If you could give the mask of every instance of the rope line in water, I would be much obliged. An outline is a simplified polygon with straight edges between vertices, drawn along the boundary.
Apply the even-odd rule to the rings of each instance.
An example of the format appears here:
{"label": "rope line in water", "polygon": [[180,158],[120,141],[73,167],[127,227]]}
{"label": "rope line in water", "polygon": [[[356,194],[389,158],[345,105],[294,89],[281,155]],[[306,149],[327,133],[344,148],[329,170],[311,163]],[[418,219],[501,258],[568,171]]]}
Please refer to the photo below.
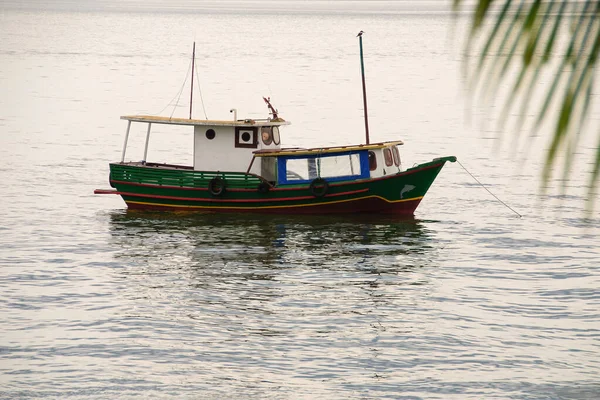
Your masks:
{"label": "rope line in water", "polygon": [[457,160],[458,164],[479,184],[482,187],[491,195],[502,204],[506,207],[512,211],[520,218],[523,216],[520,214],[501,200],[495,195],[484,185],[471,173],[462,165],[458,159]]}

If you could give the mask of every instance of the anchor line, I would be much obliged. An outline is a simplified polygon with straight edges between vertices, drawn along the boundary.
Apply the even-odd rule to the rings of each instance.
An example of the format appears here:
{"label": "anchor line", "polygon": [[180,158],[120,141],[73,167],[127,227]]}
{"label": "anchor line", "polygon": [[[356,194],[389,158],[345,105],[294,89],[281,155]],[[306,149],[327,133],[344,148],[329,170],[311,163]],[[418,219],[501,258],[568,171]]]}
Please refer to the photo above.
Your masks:
{"label": "anchor line", "polygon": [[484,189],[497,200],[506,207],[512,211],[520,218],[523,216],[509,206],[495,195],[470,172],[462,165],[459,160],[457,160],[458,164]]}

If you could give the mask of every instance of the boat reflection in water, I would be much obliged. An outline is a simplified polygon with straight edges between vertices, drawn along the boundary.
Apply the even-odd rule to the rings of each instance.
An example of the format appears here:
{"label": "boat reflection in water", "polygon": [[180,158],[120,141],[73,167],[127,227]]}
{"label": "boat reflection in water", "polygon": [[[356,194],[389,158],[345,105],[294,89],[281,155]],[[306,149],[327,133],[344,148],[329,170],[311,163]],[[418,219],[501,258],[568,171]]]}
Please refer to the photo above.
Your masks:
{"label": "boat reflection in water", "polygon": [[[291,341],[304,350],[296,349],[301,355],[313,348],[305,343],[306,337],[334,338],[352,328],[360,338],[380,329],[386,320],[399,318],[397,313],[417,313],[429,304],[424,300],[434,284],[437,249],[435,233],[428,230],[429,223],[416,220],[379,220],[371,218],[277,216],[155,213],[129,211],[110,213],[111,248],[116,249],[113,278],[119,287],[120,302],[127,306],[127,316],[156,322],[162,326],[177,326],[179,336],[182,329],[189,334],[193,343],[205,343],[203,349],[210,349],[215,364],[231,363],[231,346],[243,347],[242,355],[252,354],[266,336],[288,347]],[[375,351],[368,356],[378,357]]]}
{"label": "boat reflection in water", "polygon": [[366,269],[375,272],[396,272],[425,265],[430,262],[424,255],[434,248],[432,234],[422,222],[413,218],[393,219],[389,217],[359,216],[354,217],[318,216],[285,216],[169,213],[130,211],[110,213],[110,228],[113,241],[122,251],[118,254],[118,258],[135,264],[160,262],[167,265],[204,270],[211,274],[224,274],[226,269],[236,274],[235,266],[270,274],[279,269],[287,269],[299,266],[315,269],[340,270]]}

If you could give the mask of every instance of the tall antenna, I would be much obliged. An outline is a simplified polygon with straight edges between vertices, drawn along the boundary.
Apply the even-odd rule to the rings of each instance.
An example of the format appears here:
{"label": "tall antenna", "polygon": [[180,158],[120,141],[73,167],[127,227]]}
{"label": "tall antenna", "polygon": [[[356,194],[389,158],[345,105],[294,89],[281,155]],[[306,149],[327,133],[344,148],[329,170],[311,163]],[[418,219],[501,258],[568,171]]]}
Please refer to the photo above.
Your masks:
{"label": "tall antenna", "polygon": [[194,75],[194,71],[195,65],[194,67],[195,59],[195,42],[193,42],[192,64],[191,77],[191,83],[190,102],[190,106],[189,119],[192,119],[192,115],[193,97]]}
{"label": "tall antenna", "polygon": [[366,144],[370,144],[369,135],[368,119],[367,104],[366,90],[365,75],[364,68],[363,53],[362,36],[364,32],[361,30],[357,36],[359,38],[360,54],[361,68],[362,78],[363,98],[364,110],[365,130],[366,140]]}

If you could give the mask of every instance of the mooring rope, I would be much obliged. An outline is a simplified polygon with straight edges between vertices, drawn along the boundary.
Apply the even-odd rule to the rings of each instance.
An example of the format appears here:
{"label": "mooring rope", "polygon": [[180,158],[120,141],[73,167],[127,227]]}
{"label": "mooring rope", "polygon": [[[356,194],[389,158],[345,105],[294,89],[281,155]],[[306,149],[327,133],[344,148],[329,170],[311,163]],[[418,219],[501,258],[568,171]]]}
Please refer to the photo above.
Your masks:
{"label": "mooring rope", "polygon": [[501,200],[495,195],[484,185],[470,172],[462,165],[459,160],[457,160],[458,164],[479,184],[482,187],[491,195],[502,204],[506,207],[512,211],[520,218],[523,216],[517,212],[516,211]]}

